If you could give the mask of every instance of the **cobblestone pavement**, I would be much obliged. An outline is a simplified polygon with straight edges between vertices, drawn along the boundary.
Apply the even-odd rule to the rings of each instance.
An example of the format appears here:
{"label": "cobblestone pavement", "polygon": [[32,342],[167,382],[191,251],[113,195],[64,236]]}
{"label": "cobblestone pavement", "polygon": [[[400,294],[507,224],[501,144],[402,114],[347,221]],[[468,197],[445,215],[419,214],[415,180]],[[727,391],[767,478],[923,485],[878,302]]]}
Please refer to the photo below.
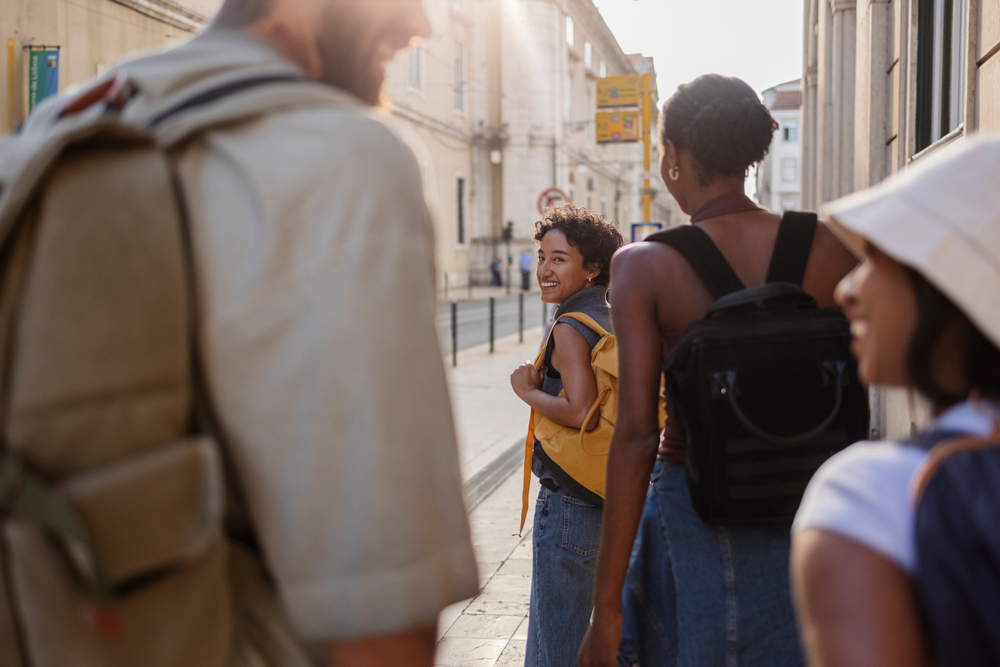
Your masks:
{"label": "cobblestone pavement", "polygon": [[531,501],[523,539],[516,535],[520,516],[522,473],[518,470],[476,507],[470,515],[473,540],[479,565],[482,591],[477,597],[451,606],[442,612],[439,622],[439,639],[436,664],[441,667],[521,667],[524,661],[530,588],[532,546],[530,533],[537,483],[532,486]]}

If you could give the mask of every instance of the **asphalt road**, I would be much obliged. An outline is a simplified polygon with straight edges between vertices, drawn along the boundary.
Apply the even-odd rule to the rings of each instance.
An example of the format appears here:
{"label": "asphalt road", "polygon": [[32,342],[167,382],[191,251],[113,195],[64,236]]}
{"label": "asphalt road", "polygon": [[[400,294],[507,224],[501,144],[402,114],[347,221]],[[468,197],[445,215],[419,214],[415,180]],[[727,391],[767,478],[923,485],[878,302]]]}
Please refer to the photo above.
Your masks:
{"label": "asphalt road", "polygon": [[[489,300],[475,300],[457,302],[457,346],[459,350],[489,342]],[[496,339],[513,334],[518,333],[518,296],[498,297],[495,301],[495,315],[494,334]],[[538,294],[525,294],[524,299],[524,330],[539,327],[542,323],[542,304]],[[450,351],[452,347],[451,314],[451,303],[446,302],[438,304],[438,328],[446,350]],[[554,306],[546,305],[546,312],[549,317],[554,310]]]}

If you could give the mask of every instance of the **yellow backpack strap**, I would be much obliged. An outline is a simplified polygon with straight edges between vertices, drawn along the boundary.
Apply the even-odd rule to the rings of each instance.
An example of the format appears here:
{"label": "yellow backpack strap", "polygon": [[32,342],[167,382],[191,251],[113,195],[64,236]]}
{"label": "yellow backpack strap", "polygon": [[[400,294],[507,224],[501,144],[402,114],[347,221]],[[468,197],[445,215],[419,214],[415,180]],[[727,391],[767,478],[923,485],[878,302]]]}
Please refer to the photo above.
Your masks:
{"label": "yellow backpack strap", "polygon": [[[525,443],[524,477],[522,493],[522,503],[521,518],[518,536],[522,535],[529,504],[529,496],[531,473],[531,466],[533,455],[534,431],[534,410],[532,409],[530,413],[527,433]],[[534,364],[535,368],[540,368],[544,358],[548,340],[546,345],[542,347],[535,359]]]}
{"label": "yellow backpack strap", "polygon": [[562,315],[557,322],[565,318],[573,319],[583,324],[602,337],[610,335],[608,331],[607,331],[592,318],[584,313],[578,312],[570,312]]}
{"label": "yellow backpack strap", "polygon": [[521,538],[526,519],[529,503],[529,494],[531,474],[531,467],[533,455],[534,431],[534,410],[532,409],[530,414],[527,434],[525,444],[524,473],[522,496],[522,503],[521,516],[518,536]]}

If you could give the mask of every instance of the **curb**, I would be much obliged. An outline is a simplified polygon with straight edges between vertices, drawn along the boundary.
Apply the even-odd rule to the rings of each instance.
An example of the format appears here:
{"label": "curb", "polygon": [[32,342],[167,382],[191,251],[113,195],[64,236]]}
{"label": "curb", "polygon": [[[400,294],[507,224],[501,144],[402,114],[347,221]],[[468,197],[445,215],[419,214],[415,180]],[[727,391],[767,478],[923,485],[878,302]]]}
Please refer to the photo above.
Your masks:
{"label": "curb", "polygon": [[469,513],[524,463],[524,446],[523,439],[519,439],[499,456],[463,484],[463,493],[467,510]]}

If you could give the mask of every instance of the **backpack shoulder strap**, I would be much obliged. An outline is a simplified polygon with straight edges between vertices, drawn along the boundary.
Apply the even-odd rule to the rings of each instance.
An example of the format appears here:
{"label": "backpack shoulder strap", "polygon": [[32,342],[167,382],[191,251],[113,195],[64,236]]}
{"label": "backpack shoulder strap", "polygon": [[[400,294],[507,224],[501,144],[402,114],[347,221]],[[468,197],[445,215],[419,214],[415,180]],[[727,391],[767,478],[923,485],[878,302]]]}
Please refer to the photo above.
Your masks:
{"label": "backpack shoulder strap", "polygon": [[783,282],[801,286],[809,257],[817,223],[817,214],[786,211],[782,217],[767,276],[766,283]]}
{"label": "backpack shoulder strap", "polygon": [[994,422],[993,433],[988,436],[960,435],[952,439],[941,441],[931,449],[927,461],[913,486],[912,494],[915,502],[919,502],[929,482],[940,469],[944,462],[950,457],[961,452],[1000,447],[1000,423]]}
{"label": "backpack shoulder strap", "polygon": [[564,314],[558,319],[561,320],[567,318],[575,320],[586,326],[595,333],[603,337],[611,334],[607,331],[590,316],[581,312],[569,312]]}
{"label": "backpack shoulder strap", "polygon": [[297,83],[306,81],[304,77],[288,74],[263,74],[226,82],[209,89],[190,96],[161,111],[148,121],[148,127],[154,127],[161,124],[174,116],[195,108],[203,106],[215,101],[241,92],[249,89],[276,83]]}
{"label": "backpack shoulder strap", "polygon": [[128,105],[122,110],[123,119],[129,123],[146,129],[154,134],[162,146],[169,149],[210,128],[251,119],[273,112],[310,107],[343,107],[351,105],[347,96],[333,87],[307,79],[295,73],[262,71],[227,73],[206,79],[181,90],[165,99],[149,102],[142,100],[133,106]]}
{"label": "backpack shoulder strap", "polygon": [[676,228],[647,237],[646,241],[663,243],[672,247],[680,253],[696,272],[716,300],[728,294],[744,289],[743,284],[706,232],[695,225],[683,225]]}

